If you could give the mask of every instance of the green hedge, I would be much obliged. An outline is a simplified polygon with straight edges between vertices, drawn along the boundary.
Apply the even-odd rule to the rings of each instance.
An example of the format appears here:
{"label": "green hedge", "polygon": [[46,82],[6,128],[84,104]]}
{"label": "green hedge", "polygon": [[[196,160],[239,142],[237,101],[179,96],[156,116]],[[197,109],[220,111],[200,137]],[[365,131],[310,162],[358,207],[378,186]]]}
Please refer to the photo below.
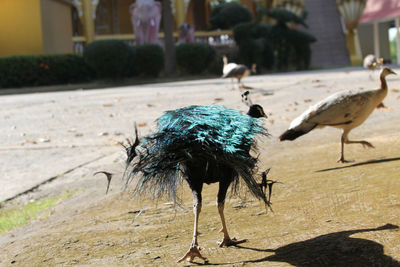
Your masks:
{"label": "green hedge", "polygon": [[70,54],[62,54],[58,55],[49,55],[27,56],[17,56],[0,58],[0,88],[5,88],[29,86],[51,85],[58,84],[64,84],[82,82],[91,80],[93,76],[93,71],[84,61],[82,56]]}
{"label": "green hedge", "polygon": [[96,78],[103,79],[119,79],[141,75],[154,76],[158,76],[163,69],[164,65],[164,54],[163,50],[160,46],[152,44],[137,46],[129,46],[122,41],[118,40],[100,40],[91,43],[85,47],[83,56],[72,54],[49,55],[27,56],[19,56],[0,58],[0,88],[7,88],[29,86],[64,84],[90,81]]}
{"label": "green hedge", "polygon": [[150,44],[135,46],[130,46],[120,40],[99,40],[91,43],[85,47],[83,55],[85,60],[95,71],[98,78],[103,78],[118,79],[127,77],[131,77],[139,75],[158,76],[164,66],[164,53],[162,48],[158,45]]}
{"label": "green hedge", "polygon": [[153,44],[146,44],[132,47],[136,52],[135,62],[138,73],[142,75],[153,76],[157,77],[164,68],[164,62],[165,58],[163,49],[159,45]]}
{"label": "green hedge", "polygon": [[125,77],[135,73],[135,69],[131,71],[131,68],[128,68],[128,62],[134,60],[134,52],[127,44],[120,40],[99,40],[91,43],[86,46],[83,53],[83,56],[88,65],[90,65],[95,71],[98,78],[108,78],[115,79]]}
{"label": "green hedge", "polygon": [[311,44],[316,41],[315,37],[308,33],[294,29],[288,28],[288,23],[292,23],[305,25],[303,17],[299,17],[287,10],[277,9],[265,13],[276,20],[276,24],[266,24],[257,22],[243,23],[235,26],[233,30],[235,40],[239,47],[239,53],[240,61],[249,66],[253,63],[268,69],[274,68],[279,71],[286,71],[290,69],[300,70],[309,68],[311,56]]}
{"label": "green hedge", "polygon": [[253,20],[253,15],[249,10],[238,3],[234,2],[224,3],[214,7],[211,12],[209,20],[212,29],[230,29],[236,25],[245,22],[249,22]]}
{"label": "green hedge", "polygon": [[177,66],[181,71],[186,72],[192,74],[198,74],[202,73],[206,70],[216,57],[216,53],[215,48],[205,43],[182,43],[176,47],[176,58]]}
{"label": "green hedge", "polygon": [[235,41],[239,47],[239,57],[241,62],[248,66],[252,66],[250,65],[256,62],[257,66],[269,69],[273,68],[275,59],[273,45],[271,37],[271,32],[272,26],[268,24],[264,24],[260,23],[251,22],[249,23],[243,23],[235,26],[233,32]]}

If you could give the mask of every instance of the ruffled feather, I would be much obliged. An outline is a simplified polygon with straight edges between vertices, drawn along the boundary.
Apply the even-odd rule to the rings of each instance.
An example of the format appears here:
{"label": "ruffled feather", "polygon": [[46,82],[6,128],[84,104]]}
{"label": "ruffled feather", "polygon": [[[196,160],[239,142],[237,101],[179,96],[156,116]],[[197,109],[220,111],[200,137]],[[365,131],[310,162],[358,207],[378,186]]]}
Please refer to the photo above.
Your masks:
{"label": "ruffled feather", "polygon": [[148,193],[154,197],[160,197],[166,194],[176,202],[176,192],[179,181],[179,176],[183,171],[182,165],[189,161],[216,162],[220,165],[227,166],[235,171],[234,188],[238,183],[238,177],[242,177],[252,193],[258,198],[265,198],[253,177],[257,160],[250,155],[250,150],[256,148],[256,137],[260,135],[268,135],[267,131],[263,126],[261,119],[253,118],[236,110],[216,105],[208,106],[190,106],[167,112],[157,120],[157,132],[144,137],[138,148],[139,158],[135,163],[128,162],[127,166],[130,170],[127,177],[127,183],[132,179],[138,179],[135,188],[135,193]]}

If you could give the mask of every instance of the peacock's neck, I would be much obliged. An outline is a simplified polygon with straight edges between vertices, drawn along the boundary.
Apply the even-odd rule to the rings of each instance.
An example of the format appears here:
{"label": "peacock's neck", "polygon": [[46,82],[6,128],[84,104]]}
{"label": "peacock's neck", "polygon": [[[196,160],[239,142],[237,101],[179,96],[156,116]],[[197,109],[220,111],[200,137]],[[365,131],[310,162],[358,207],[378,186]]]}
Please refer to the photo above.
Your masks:
{"label": "peacock's neck", "polygon": [[380,77],[381,85],[381,90],[385,90],[386,91],[388,89],[387,84],[385,77],[381,75]]}

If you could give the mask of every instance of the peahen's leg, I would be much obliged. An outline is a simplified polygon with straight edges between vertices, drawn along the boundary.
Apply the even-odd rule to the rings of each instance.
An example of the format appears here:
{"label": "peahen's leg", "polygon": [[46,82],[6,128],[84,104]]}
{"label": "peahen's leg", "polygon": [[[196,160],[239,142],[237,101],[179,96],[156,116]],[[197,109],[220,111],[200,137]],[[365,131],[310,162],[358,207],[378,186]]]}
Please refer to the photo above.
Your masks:
{"label": "peahen's leg", "polygon": [[203,257],[200,252],[201,248],[198,245],[197,237],[198,235],[198,223],[199,215],[201,211],[202,201],[201,191],[202,189],[202,185],[199,185],[197,189],[192,188],[193,198],[193,202],[194,222],[194,226],[193,237],[191,245],[189,249],[183,257],[178,260],[178,262],[180,262],[186,259],[188,259],[191,263],[195,257],[198,257],[206,262],[207,262],[207,258]]}
{"label": "peahen's leg", "polygon": [[239,240],[235,238],[230,239],[226,225],[224,214],[224,204],[226,196],[227,190],[230,184],[230,182],[220,181],[219,185],[219,189],[218,193],[217,202],[218,211],[220,216],[222,225],[222,229],[219,231],[222,232],[224,236],[222,241],[218,243],[220,247],[227,246],[233,246],[247,241],[247,239]]}
{"label": "peahen's leg", "polygon": [[361,144],[364,146],[362,147],[374,148],[374,146],[370,143],[366,141],[362,140],[358,141],[349,140],[348,138],[349,130],[344,130],[341,139],[341,156],[338,161],[339,162],[345,163],[352,162],[344,159],[344,144]]}

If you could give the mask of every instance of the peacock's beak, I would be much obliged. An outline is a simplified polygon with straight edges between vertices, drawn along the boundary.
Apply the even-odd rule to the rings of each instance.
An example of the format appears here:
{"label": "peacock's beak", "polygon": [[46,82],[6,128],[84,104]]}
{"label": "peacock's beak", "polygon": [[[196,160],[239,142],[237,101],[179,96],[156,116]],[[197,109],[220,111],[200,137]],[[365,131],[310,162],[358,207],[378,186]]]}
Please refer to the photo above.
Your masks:
{"label": "peacock's beak", "polygon": [[391,70],[391,74],[397,75],[397,73]]}

